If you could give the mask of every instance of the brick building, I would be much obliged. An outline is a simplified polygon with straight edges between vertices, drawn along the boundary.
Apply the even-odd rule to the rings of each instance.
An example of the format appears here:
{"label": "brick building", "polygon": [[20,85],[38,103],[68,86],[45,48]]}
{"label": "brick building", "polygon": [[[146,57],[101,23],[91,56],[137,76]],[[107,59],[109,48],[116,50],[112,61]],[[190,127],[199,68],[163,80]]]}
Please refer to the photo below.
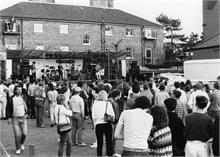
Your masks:
{"label": "brick building", "polygon": [[113,0],[90,0],[90,6],[80,6],[55,4],[55,0],[28,0],[31,2],[22,2],[0,11],[1,19],[1,35],[0,52],[7,52],[7,61],[1,61],[2,67],[2,77],[5,72],[8,78],[11,74],[15,76],[25,75],[29,75],[32,62],[36,62],[37,70],[37,76],[40,77],[42,68],[47,68],[51,66],[57,67],[58,62],[67,63],[64,65],[67,69],[74,64],[74,68],[81,71],[88,69],[88,59],[95,64],[102,61],[100,57],[104,57],[102,65],[106,68],[106,58],[109,58],[111,64],[107,64],[112,66],[114,62],[120,63],[120,69],[128,69],[128,62],[132,61],[138,65],[144,66],[147,64],[161,64],[164,62],[163,43],[163,28],[162,26],[133,15],[117,9],[113,9]]}
{"label": "brick building", "polygon": [[220,7],[220,1],[218,0],[203,0],[203,41],[195,46],[193,50],[193,54],[192,59],[213,59],[220,58],[220,48],[219,50],[220,44],[220,11],[219,13]]}

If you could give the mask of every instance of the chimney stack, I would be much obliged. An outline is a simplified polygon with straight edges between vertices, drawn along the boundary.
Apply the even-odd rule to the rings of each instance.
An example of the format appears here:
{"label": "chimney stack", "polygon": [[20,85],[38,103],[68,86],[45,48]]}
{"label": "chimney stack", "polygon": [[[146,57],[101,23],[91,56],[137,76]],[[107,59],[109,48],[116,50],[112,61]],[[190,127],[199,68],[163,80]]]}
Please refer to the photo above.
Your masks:
{"label": "chimney stack", "polygon": [[42,3],[55,3],[55,0],[29,0],[29,2],[33,2]]}
{"label": "chimney stack", "polygon": [[98,7],[105,8],[113,8],[114,6],[114,0],[90,0],[90,6]]}

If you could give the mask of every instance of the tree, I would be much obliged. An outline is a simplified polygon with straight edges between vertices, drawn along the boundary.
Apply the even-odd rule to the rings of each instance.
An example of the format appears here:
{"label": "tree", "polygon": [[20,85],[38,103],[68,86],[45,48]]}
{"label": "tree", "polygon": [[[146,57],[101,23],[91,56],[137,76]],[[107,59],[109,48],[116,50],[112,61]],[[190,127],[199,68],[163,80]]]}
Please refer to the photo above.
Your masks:
{"label": "tree", "polygon": [[191,48],[194,46],[200,41],[199,36],[198,34],[191,33],[189,37],[188,37],[183,34],[182,34],[175,33],[183,29],[181,27],[181,23],[180,19],[173,19],[163,14],[160,14],[156,19],[158,22],[164,26],[165,33],[165,37],[166,39],[170,39],[170,42],[169,40],[164,43],[165,54],[165,58],[167,62],[182,62],[187,59],[188,55],[186,54],[193,49]]}

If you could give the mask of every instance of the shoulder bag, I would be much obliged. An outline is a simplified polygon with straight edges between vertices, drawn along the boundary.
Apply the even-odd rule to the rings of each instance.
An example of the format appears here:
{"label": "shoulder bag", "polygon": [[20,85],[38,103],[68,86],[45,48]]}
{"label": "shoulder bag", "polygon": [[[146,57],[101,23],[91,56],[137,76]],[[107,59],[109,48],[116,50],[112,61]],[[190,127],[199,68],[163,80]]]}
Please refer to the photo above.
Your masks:
{"label": "shoulder bag", "polygon": [[109,123],[113,123],[114,121],[114,117],[112,116],[107,113],[108,101],[106,103],[106,107],[104,115],[104,121]]}
{"label": "shoulder bag", "polygon": [[69,124],[67,120],[67,124],[59,124],[60,108],[59,107],[58,116],[58,121],[57,130],[58,134],[62,134],[67,133],[72,130],[70,129],[72,128],[70,124]]}

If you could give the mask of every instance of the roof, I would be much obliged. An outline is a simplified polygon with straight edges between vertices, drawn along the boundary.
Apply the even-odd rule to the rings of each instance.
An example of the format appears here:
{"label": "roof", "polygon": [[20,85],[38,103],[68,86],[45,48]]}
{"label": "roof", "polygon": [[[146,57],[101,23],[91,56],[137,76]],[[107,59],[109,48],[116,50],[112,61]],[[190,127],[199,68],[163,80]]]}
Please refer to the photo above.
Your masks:
{"label": "roof", "polygon": [[[89,55],[88,52],[73,52],[55,51],[37,50],[30,49],[22,50],[13,50],[7,49],[7,58],[9,59],[13,59],[17,58],[18,59],[23,58],[27,58],[34,59],[32,58],[41,59],[46,58],[46,59],[50,58],[59,59],[80,59],[84,58]],[[118,51],[116,52],[109,52],[109,55],[110,59],[115,59],[122,56],[127,56],[125,55],[130,52],[125,51]],[[107,55],[107,52],[100,52],[96,51],[98,52],[91,52],[91,56],[96,55],[103,55],[106,59]],[[48,56],[49,54],[53,54],[52,56]]]}
{"label": "roof", "polygon": [[220,42],[220,33],[217,33],[217,34],[208,39],[203,41],[199,43],[195,46],[193,47],[194,51],[196,49],[202,49],[211,47],[215,47],[218,46],[219,48]]}
{"label": "roof", "polygon": [[157,24],[136,16],[128,13],[121,10],[115,9],[103,8],[84,6],[65,5],[59,4],[41,3],[25,2],[21,2],[12,6],[0,11],[0,15],[3,17],[13,16],[16,18],[22,18],[43,19],[68,21],[72,21],[93,22],[102,23],[104,18],[104,23],[121,24],[132,25],[151,26],[162,27],[161,25]]}

